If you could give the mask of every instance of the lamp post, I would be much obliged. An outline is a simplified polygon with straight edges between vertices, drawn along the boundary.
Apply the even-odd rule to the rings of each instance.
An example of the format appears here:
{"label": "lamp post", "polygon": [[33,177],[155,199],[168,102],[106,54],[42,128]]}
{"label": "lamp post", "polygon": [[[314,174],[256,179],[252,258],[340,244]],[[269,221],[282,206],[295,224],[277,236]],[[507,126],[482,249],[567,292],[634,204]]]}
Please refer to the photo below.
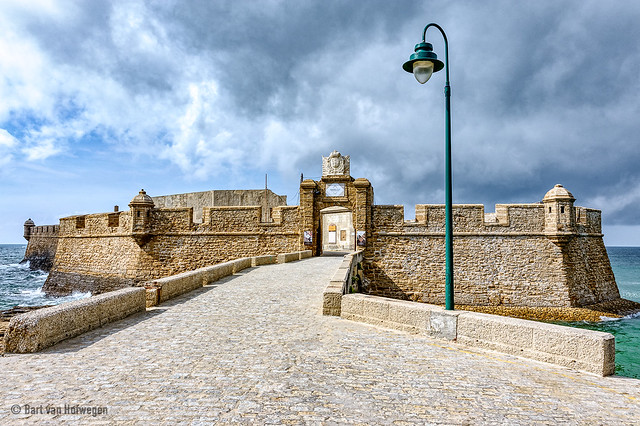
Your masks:
{"label": "lamp post", "polygon": [[[415,52],[411,55],[409,60],[403,64],[403,69],[408,72],[413,73],[417,81],[421,84],[427,83],[433,72],[437,72],[445,68],[446,77],[444,90],[445,98],[445,242],[446,264],[445,299],[445,310],[454,310],[454,285],[453,262],[453,232],[452,209],[452,178],[451,155],[451,125],[450,102],[449,67],[448,58],[448,42],[445,32],[438,24],[430,23],[424,28],[422,42],[415,45]],[[437,59],[437,55],[433,51],[433,45],[425,41],[428,27],[436,27],[441,33],[444,39],[445,55],[445,63]]]}

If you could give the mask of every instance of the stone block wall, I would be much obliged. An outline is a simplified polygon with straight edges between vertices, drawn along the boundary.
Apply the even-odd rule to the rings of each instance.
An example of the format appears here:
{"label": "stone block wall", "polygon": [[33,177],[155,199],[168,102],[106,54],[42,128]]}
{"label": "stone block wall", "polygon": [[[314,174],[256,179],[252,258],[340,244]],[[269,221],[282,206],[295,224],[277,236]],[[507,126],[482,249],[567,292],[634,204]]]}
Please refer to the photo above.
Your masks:
{"label": "stone block wall", "polygon": [[261,207],[242,207],[214,207],[205,209],[204,223],[194,223],[191,208],[151,209],[147,229],[133,237],[131,211],[116,212],[118,219],[114,220],[111,213],[74,216],[61,219],[55,265],[43,288],[48,294],[61,295],[68,294],[75,290],[90,291],[95,294],[130,286],[143,282],[239,258],[295,251],[300,249],[301,240],[297,206],[281,206],[273,208],[273,222],[262,222]]}
{"label": "stone block wall", "polygon": [[614,299],[621,298],[610,264],[602,237],[584,235],[570,240],[563,253],[563,258],[567,273],[567,284],[569,291],[569,298],[572,306],[586,306]]}
{"label": "stone block wall", "polygon": [[603,376],[615,374],[615,340],[612,334],[500,316],[462,311],[446,311],[442,307],[423,303],[416,303],[360,294],[352,294],[342,296],[340,314],[342,318],[452,341],[473,347],[487,349],[585,371]]}
{"label": "stone block wall", "polygon": [[270,211],[274,207],[287,205],[287,197],[276,194],[270,190],[260,189],[262,190],[216,190],[151,197],[157,208],[193,208],[194,212],[193,222],[200,223],[203,221],[203,209],[214,206],[259,206],[263,208],[262,213],[262,221],[267,222],[271,220]]}
{"label": "stone block wall", "polygon": [[[599,211],[576,207],[576,231],[570,234],[563,233],[561,239],[545,230],[544,204],[538,204],[497,205],[495,213],[486,215],[482,205],[455,205],[453,209],[454,233],[454,284],[457,304],[488,306],[578,307],[620,298],[602,239]],[[438,304],[443,304],[445,279],[444,205],[416,205],[416,220],[404,221],[404,206],[373,206],[371,233],[365,252],[365,277],[371,294]]]}

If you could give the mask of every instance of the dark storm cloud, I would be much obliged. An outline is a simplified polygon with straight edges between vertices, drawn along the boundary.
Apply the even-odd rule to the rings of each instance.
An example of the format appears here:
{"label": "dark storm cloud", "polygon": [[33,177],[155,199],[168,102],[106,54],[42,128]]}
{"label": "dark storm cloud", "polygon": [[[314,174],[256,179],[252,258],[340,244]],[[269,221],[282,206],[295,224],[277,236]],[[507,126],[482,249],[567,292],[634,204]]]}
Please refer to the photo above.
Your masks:
{"label": "dark storm cloud", "polygon": [[[172,33],[178,38],[180,44],[194,54],[206,54],[215,66],[222,86],[228,89],[235,102],[235,107],[246,114],[256,114],[273,113],[286,116],[293,113],[300,82],[291,75],[294,70],[307,69],[311,75],[314,67],[326,67],[319,60],[319,55],[328,50],[336,50],[345,55],[344,60],[348,62],[350,51],[356,52],[373,38],[379,43],[381,38],[393,37],[398,28],[418,10],[419,1],[407,1],[391,2],[381,0],[364,2],[344,1],[328,1],[316,2],[292,1],[240,2],[236,1],[218,2],[201,1],[167,7],[161,6],[156,9],[165,22],[169,22]],[[276,95],[284,98],[274,111],[270,101]],[[313,82],[318,88],[331,82],[326,80]]]}

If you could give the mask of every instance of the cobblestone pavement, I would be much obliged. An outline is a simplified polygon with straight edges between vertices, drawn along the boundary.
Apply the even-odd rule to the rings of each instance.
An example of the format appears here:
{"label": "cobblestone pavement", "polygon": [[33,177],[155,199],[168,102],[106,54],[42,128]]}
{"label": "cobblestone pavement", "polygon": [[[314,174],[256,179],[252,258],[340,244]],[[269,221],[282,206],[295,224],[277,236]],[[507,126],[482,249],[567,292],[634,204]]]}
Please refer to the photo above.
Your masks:
{"label": "cobblestone pavement", "polygon": [[[322,257],[298,262],[254,268],[140,314],[70,340],[37,354],[10,355],[0,358],[2,377],[0,424],[42,423],[165,424],[187,423],[296,424],[557,424],[638,424],[640,420],[640,380],[617,377],[603,378],[495,353],[472,350],[444,341],[383,329],[321,315],[322,292],[342,258]],[[93,405],[95,416],[73,412]],[[59,414],[47,414],[47,410],[59,410]],[[106,406],[106,414],[97,411]]]}

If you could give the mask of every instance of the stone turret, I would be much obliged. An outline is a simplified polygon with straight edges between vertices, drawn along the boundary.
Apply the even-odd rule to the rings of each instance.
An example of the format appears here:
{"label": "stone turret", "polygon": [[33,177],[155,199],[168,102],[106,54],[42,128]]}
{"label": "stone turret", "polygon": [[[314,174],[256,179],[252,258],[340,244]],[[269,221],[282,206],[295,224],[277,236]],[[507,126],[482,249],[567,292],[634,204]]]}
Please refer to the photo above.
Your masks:
{"label": "stone turret", "polygon": [[143,188],[138,195],[133,198],[129,204],[132,220],[132,234],[134,238],[139,245],[142,245],[146,243],[150,237],[150,222],[151,212],[154,207],[154,203],[151,197],[147,195]]}
{"label": "stone turret", "polygon": [[24,224],[24,235],[23,235],[26,240],[29,241],[31,236],[31,231],[34,226],[35,228],[35,223],[29,218]]}
{"label": "stone turret", "polygon": [[545,215],[545,232],[554,242],[562,244],[567,241],[571,234],[575,233],[576,229],[576,224],[574,204],[575,199],[571,193],[560,184],[556,184],[552,189],[547,192],[543,199]]}

